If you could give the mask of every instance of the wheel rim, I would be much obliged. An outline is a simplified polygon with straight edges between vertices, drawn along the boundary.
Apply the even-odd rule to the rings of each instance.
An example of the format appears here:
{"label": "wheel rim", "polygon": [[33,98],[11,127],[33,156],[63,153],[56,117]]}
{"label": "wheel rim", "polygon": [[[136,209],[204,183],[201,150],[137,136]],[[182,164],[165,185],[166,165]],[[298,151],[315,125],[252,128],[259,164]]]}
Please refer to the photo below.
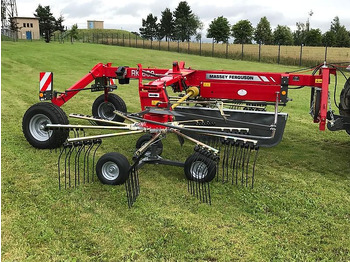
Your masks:
{"label": "wheel rim", "polygon": [[204,162],[200,161],[197,161],[193,162],[190,169],[190,173],[193,178],[196,179],[200,180],[205,178],[208,174],[208,167]]}
{"label": "wheel rim", "polygon": [[41,142],[46,141],[49,139],[53,132],[52,130],[47,131],[45,128],[47,124],[51,124],[51,121],[46,115],[42,114],[36,114],[30,119],[29,126],[29,130],[31,134],[36,140],[41,141]]}
{"label": "wheel rim", "polygon": [[98,113],[99,117],[104,118],[102,119],[113,120],[115,116],[115,114],[113,113],[116,109],[115,107],[112,103],[108,102],[103,102],[105,103],[100,104],[98,108]]}
{"label": "wheel rim", "polygon": [[103,177],[107,179],[108,180],[114,180],[118,178],[120,170],[117,164],[111,161],[107,161],[109,162],[104,163],[102,167],[102,173]]}

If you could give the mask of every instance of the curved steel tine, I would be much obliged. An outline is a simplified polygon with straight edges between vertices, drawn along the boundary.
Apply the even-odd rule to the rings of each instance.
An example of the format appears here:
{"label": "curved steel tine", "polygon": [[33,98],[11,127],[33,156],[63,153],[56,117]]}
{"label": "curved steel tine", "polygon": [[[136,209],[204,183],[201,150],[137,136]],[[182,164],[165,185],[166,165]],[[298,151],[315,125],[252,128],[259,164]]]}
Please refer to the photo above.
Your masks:
{"label": "curved steel tine", "polygon": [[94,151],[93,156],[92,172],[92,181],[94,181],[94,180],[95,175],[94,177],[95,172],[94,174],[95,170],[95,161],[96,153],[98,149],[101,145],[102,144],[102,140],[98,139],[97,140],[93,140],[93,143],[97,144],[97,146]]}
{"label": "curved steel tine", "polygon": [[128,177],[125,183],[125,187],[127,196],[128,207],[131,208],[133,203],[132,204],[132,200],[131,187],[130,182],[131,168],[128,173]]}
{"label": "curved steel tine", "polygon": [[74,147],[70,144],[65,145],[69,148],[68,152],[65,157],[65,172],[64,170],[65,176],[64,180],[65,186],[65,190],[67,187],[67,158],[68,160],[68,172],[69,186],[70,184],[70,158],[73,148]]}
{"label": "curved steel tine", "polygon": [[243,187],[244,184],[244,179],[245,163],[249,147],[248,148],[246,144],[243,144],[243,156],[241,164],[242,171],[241,178],[241,183]]}
{"label": "curved steel tine", "polygon": [[77,177],[78,185],[80,185],[80,156],[84,146],[86,145],[82,144],[84,143],[78,142],[77,141],[76,146],[78,149],[78,150],[75,157],[75,170],[77,170]]}
{"label": "curved steel tine", "polygon": [[87,145],[89,145],[87,150],[85,151],[84,158],[84,176],[85,178],[85,174],[86,172],[87,182],[90,182],[89,167],[89,159],[91,150],[94,145],[90,139],[88,142],[87,140]]}
{"label": "curved steel tine", "polygon": [[246,187],[248,187],[249,175],[249,168],[250,158],[252,151],[252,145],[248,145],[248,151],[249,149],[248,153],[246,167]]}
{"label": "curved steel tine", "polygon": [[258,155],[259,147],[257,146],[255,146],[255,151],[256,151],[253,165],[252,178],[252,189],[254,185],[254,179],[255,171],[256,163]]}
{"label": "curved steel tine", "polygon": [[236,168],[235,172],[236,180],[236,186],[238,183],[238,168],[240,167],[242,158],[243,152],[242,144],[239,144],[238,149],[239,149],[239,153],[238,160],[236,163],[235,170]]}
{"label": "curved steel tine", "polygon": [[[235,177],[235,173],[237,162],[239,151],[238,153],[239,149],[239,144],[236,142],[234,142],[234,153],[232,167],[232,186],[234,183]],[[237,184],[237,181],[236,182]]]}
{"label": "curved steel tine", "polygon": [[66,149],[67,148],[63,147],[60,149],[60,153],[58,159],[58,178],[59,186],[59,190],[61,190],[61,175],[60,164],[61,158],[63,154],[64,151],[66,154]]}

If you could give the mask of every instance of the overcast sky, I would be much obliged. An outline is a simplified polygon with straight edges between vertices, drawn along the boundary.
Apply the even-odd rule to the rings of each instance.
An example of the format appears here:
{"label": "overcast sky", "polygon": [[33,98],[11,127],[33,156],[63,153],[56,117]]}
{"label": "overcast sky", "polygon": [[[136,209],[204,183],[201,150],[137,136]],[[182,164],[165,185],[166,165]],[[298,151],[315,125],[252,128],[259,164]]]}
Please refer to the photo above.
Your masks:
{"label": "overcast sky", "polygon": [[[213,19],[219,16],[225,16],[233,26],[237,21],[244,19],[250,20],[255,28],[261,17],[266,16],[274,29],[279,24],[288,26],[295,31],[295,23],[299,21],[305,23],[311,10],[314,14],[310,18],[310,23],[312,28],[320,28],[323,33],[330,28],[330,24],[334,17],[338,16],[342,25],[345,25],[350,31],[350,0],[295,0],[291,1],[281,0],[277,1],[273,0],[216,0],[212,1],[202,0],[187,0],[193,12],[197,15],[204,24],[202,35],[205,37],[208,26]],[[87,28],[87,20],[103,20],[105,28],[121,29],[138,32],[142,22],[142,18],[146,18],[149,12],[161,19],[161,11],[168,7],[173,12],[181,0],[118,0],[114,1],[98,0],[17,0],[18,16],[32,16],[39,3],[43,6],[49,5],[53,14],[57,18],[61,13],[65,20],[64,24],[70,28],[73,24],[77,23],[79,29]]]}

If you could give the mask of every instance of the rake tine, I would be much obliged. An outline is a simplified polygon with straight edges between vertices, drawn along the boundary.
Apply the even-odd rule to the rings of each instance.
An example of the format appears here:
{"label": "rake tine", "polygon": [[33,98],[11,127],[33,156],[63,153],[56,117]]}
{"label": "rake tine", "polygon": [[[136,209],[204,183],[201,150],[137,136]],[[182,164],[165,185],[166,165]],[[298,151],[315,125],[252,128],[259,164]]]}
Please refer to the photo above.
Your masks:
{"label": "rake tine", "polygon": [[[242,142],[240,145],[240,155],[238,165],[235,167],[237,167],[236,172],[237,170],[237,180],[238,182],[239,169],[240,167],[241,169],[244,158],[244,145]],[[242,180],[241,183],[243,184]]]}
{"label": "rake tine", "polygon": [[87,182],[90,182],[89,179],[90,181],[89,177],[90,179],[89,170],[89,157],[91,150],[94,145],[91,140],[87,140],[89,141],[86,141],[87,146],[88,144],[88,148],[85,152],[84,157],[84,176],[85,178],[85,173],[87,173]]}
{"label": "rake tine", "polygon": [[66,149],[67,148],[63,147],[60,149],[60,153],[58,159],[58,176],[59,186],[59,190],[61,190],[61,175],[60,164],[61,158],[63,154],[64,151],[66,154]]}
{"label": "rake tine", "polygon": [[225,175],[224,177],[225,171],[225,163],[224,165],[226,158],[226,147],[225,143],[224,145],[225,141],[222,141],[222,142],[224,146],[222,154],[223,153],[222,161],[221,166],[222,164],[222,183],[226,182],[224,181]]}
{"label": "rake tine", "polygon": [[[78,150],[75,157],[75,177],[78,182],[78,185],[80,185],[80,157],[81,151],[82,151],[84,146],[82,142],[76,142],[75,145],[76,148],[78,148]],[[76,186],[76,183],[75,184]]]}
{"label": "rake tine", "polygon": [[134,202],[136,198],[136,191],[135,187],[134,174],[134,169],[132,166],[131,171],[131,173],[129,177],[130,179],[131,184],[132,196],[132,201]]}
{"label": "rake tine", "polygon": [[[199,199],[200,199],[199,197],[200,193],[200,189],[199,176],[199,169],[200,165],[199,164],[196,170],[195,169],[195,174],[197,174],[197,177],[195,177],[195,181],[196,193],[195,191],[196,195],[196,198]],[[198,154],[200,153],[197,153],[197,157],[196,161],[198,161],[200,155]]]}
{"label": "rake tine", "polygon": [[[229,142],[231,143],[232,152],[230,162],[230,166],[232,170],[234,170],[234,166],[235,154],[236,156],[235,151],[236,147],[235,146],[235,142],[233,141]],[[232,185],[233,183],[233,174],[232,172],[231,181],[232,179]]]}
{"label": "rake tine", "polygon": [[238,183],[238,170],[239,164],[241,160],[242,154],[242,150],[241,145],[239,142],[237,145],[237,151],[239,151],[235,153],[238,153],[235,164],[235,172],[236,182],[236,186]]}
{"label": "rake tine", "polygon": [[234,153],[232,157],[233,157],[232,164],[231,162],[232,170],[232,185],[234,184],[235,172],[236,163],[238,151],[238,148],[239,150],[237,142],[233,142],[233,144],[234,150],[233,148]]}
{"label": "rake tine", "polygon": [[241,183],[243,187],[244,184],[244,179],[245,163],[249,147],[248,145],[244,144],[243,147],[243,156],[241,166],[242,170]]}
{"label": "rake tine", "polygon": [[131,208],[133,203],[132,202],[131,198],[132,198],[131,192],[131,188],[130,181],[131,169],[129,172],[129,176],[125,183],[125,187],[127,195],[128,207]]}
{"label": "rake tine", "polygon": [[[67,187],[67,160],[68,158],[71,154],[72,148],[73,148],[71,144],[67,144],[68,149],[69,148],[68,152],[65,157],[65,170],[64,172],[65,176],[64,180],[65,184],[65,190]],[[69,175],[69,180],[70,178],[70,173]],[[70,163],[69,166],[70,168]]]}
{"label": "rake tine", "polygon": [[255,151],[256,151],[253,165],[252,178],[252,187],[253,189],[254,182],[255,168],[258,154],[259,148],[258,146],[255,146]]}
{"label": "rake tine", "polygon": [[248,183],[249,177],[248,172],[249,174],[249,166],[250,158],[252,151],[252,145],[248,145],[248,151],[249,149],[248,156],[246,166],[246,187],[248,187]]}
{"label": "rake tine", "polygon": [[129,176],[126,182],[125,183],[126,190],[128,203],[129,208],[131,208],[136,200],[137,196],[138,197],[140,190],[139,186],[138,177],[137,162],[130,168],[129,172]]}
{"label": "rake tine", "polygon": [[102,140],[101,139],[100,139],[93,140],[93,143],[98,145],[97,146],[94,151],[93,156],[92,172],[92,181],[94,181],[94,176],[95,172],[94,174],[95,168],[95,161],[96,153],[98,149],[101,145],[102,144]]}
{"label": "rake tine", "polygon": [[227,154],[225,163],[226,171],[226,181],[224,182],[228,182],[228,176],[229,166],[230,150],[231,149],[230,146],[231,144],[228,140],[227,142]]}

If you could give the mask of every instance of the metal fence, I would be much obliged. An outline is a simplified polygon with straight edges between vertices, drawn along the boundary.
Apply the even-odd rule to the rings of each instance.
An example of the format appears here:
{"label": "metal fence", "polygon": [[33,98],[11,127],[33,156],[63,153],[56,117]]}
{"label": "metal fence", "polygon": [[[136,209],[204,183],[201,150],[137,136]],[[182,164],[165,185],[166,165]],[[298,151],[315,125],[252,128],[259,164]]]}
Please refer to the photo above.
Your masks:
{"label": "metal fence", "polygon": [[68,33],[55,33],[50,40],[63,43],[76,41],[84,43],[90,43],[149,49],[191,54],[202,56],[251,61],[303,66],[309,66],[322,63],[325,61],[330,62],[337,62],[350,61],[350,48],[322,47],[298,46],[249,44],[215,43],[204,43],[200,40],[196,42],[166,41],[153,41],[143,39],[133,34],[103,33],[80,33],[77,40],[72,39]]}
{"label": "metal fence", "polygon": [[213,57],[217,57],[229,59],[235,59],[273,63],[304,66],[319,64],[325,61],[331,62],[350,61],[350,48],[323,47],[299,46],[268,45],[254,44],[250,44],[214,43],[203,43],[202,41],[194,42],[166,41],[153,41],[140,38],[133,34],[115,34],[96,33],[92,34],[80,34],[79,41],[85,43],[91,43],[111,45],[158,50],[167,51]]}

